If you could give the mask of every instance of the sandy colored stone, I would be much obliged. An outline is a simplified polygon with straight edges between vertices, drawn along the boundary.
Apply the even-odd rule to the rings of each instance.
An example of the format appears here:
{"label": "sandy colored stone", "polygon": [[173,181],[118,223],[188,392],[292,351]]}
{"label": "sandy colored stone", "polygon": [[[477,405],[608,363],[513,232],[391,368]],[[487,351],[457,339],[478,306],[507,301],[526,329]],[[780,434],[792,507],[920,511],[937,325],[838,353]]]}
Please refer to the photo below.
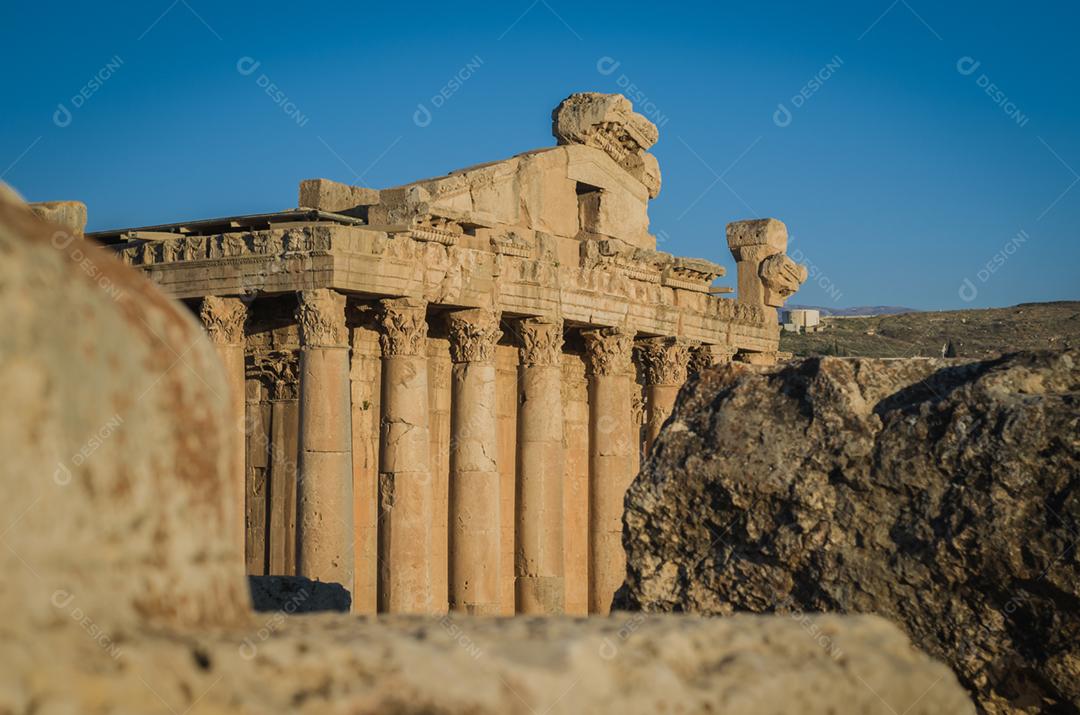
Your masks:
{"label": "sandy colored stone", "polygon": [[296,317],[301,330],[300,387],[299,469],[297,485],[297,575],[320,581],[337,583],[348,589],[354,588],[354,515],[350,364],[345,316],[345,296],[325,288],[299,292]]}
{"label": "sandy colored stone", "polygon": [[501,612],[500,566],[501,562],[501,477],[498,467],[498,429],[496,409],[496,370],[494,362],[495,345],[500,334],[498,315],[482,309],[452,313],[448,320],[452,369],[452,384],[449,515],[450,520],[449,551],[449,610],[479,615],[495,615]]}
{"label": "sandy colored stone", "polygon": [[594,619],[486,619],[454,615],[431,619],[397,617],[372,620],[346,616],[261,614],[247,632],[171,635],[124,630],[112,633],[118,646],[114,660],[86,634],[73,628],[63,639],[47,632],[15,649],[0,643],[5,668],[0,673],[0,710],[44,712],[215,713],[271,715],[281,713],[532,715],[677,712],[752,715],[861,713],[923,715],[973,715],[974,707],[947,668],[914,650],[895,627],[875,617],[737,617],[725,619],[625,615]]}
{"label": "sandy colored stone", "polygon": [[73,235],[81,237],[84,233],[87,222],[87,208],[84,203],[77,201],[51,201],[29,203],[30,209],[42,219],[70,231]]}
{"label": "sandy colored stone", "polygon": [[348,185],[326,179],[311,179],[300,182],[298,207],[312,208],[335,213],[349,213],[361,208],[379,203],[379,191],[368,188]]}
{"label": "sandy colored stone", "polygon": [[74,607],[98,624],[143,623],[190,625],[236,621],[250,608],[243,576],[243,553],[236,547],[236,483],[227,476],[233,470],[235,433],[229,391],[217,354],[194,316],[95,245],[68,236],[58,239],[53,226],[40,220],[24,206],[0,198],[0,307],[5,317],[0,339],[0,386],[5,402],[0,421],[5,457],[0,472],[5,497],[0,502],[1,564],[5,575],[0,591],[0,605],[5,613],[2,642],[11,642],[15,630],[28,634],[69,622]]}

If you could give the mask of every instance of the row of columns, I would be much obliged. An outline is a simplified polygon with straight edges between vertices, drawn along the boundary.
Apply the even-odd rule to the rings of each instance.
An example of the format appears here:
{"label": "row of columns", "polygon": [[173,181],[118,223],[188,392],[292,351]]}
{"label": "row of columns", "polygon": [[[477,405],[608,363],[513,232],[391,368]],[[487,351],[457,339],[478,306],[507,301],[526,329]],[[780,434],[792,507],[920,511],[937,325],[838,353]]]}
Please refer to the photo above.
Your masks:
{"label": "row of columns", "polygon": [[[446,609],[480,615],[499,614],[500,494],[495,348],[502,334],[498,310],[472,309],[451,312],[447,321],[452,362],[448,564],[435,564],[436,510],[430,439],[426,301],[408,298],[382,300],[379,317],[382,360],[378,501],[378,611],[396,613],[435,613]],[[636,348],[646,379],[646,443],[650,448],[672,407],[691,360],[713,360],[686,342],[671,337],[636,340],[633,331],[610,327],[584,330],[589,397],[589,473],[588,604],[591,613],[605,613],[625,574],[622,535],[623,498],[636,472],[640,436],[632,417],[637,386],[633,356]],[[328,289],[300,291],[296,314],[301,341],[297,556],[297,575],[353,587],[354,538],[349,357],[344,295]],[[562,613],[565,606],[563,495],[565,457],[561,362],[564,329],[560,319],[526,318],[513,322],[520,348],[514,559],[514,588],[517,613]],[[204,298],[202,316],[239,394],[238,414],[243,415],[243,305],[238,299]],[[438,568],[448,568],[448,599],[439,604],[435,591]],[[243,525],[243,466],[237,466],[239,524]],[[243,417],[238,418],[238,458],[243,465]]]}

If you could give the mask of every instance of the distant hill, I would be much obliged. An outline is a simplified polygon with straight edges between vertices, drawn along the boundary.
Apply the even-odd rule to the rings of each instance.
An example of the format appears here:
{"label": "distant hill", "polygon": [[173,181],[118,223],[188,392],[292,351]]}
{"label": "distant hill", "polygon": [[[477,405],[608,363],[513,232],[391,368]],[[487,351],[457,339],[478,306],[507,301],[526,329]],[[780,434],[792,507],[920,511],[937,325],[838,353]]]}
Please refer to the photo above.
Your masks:
{"label": "distant hill", "polygon": [[1015,350],[1080,347],[1080,301],[1067,302],[1027,303],[1007,308],[978,310],[915,312],[867,317],[823,317],[824,331],[803,335],[781,331],[780,348],[800,356],[821,355],[884,357],[940,357],[944,346],[951,341],[954,354],[960,357],[990,357]]}
{"label": "distant hill", "polygon": [[821,306],[790,304],[784,307],[788,309],[810,309],[819,310],[822,316],[835,316],[839,317],[885,315],[918,312],[914,309],[895,306],[861,306],[845,308],[829,308]]}

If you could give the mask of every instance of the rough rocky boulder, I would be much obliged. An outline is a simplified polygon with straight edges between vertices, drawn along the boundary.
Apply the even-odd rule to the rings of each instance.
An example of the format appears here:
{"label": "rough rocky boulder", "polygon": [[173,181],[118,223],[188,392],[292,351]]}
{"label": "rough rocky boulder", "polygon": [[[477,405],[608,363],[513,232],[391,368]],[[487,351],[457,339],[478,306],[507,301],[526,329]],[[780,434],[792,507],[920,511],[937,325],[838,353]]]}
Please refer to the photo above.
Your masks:
{"label": "rough rocky boulder", "polygon": [[1012,354],[993,361],[970,363],[932,360],[808,359],[769,369],[734,364],[709,370],[687,385],[650,458],[627,495],[623,536],[628,555],[628,579],[616,597],[616,606],[647,611],[687,611],[705,614],[804,612],[876,613],[902,626],[919,647],[949,663],[985,713],[1080,713],[1080,555],[1080,351]]}

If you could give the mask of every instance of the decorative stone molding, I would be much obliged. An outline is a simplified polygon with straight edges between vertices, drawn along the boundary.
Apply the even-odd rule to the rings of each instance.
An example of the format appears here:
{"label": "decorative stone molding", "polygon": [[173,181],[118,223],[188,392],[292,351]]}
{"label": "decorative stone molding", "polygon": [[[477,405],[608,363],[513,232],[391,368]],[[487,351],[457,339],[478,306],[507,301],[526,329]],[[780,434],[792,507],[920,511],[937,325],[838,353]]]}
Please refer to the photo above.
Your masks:
{"label": "decorative stone molding", "polygon": [[449,246],[456,244],[463,232],[462,226],[455,221],[440,216],[428,215],[416,218],[408,231],[410,237],[417,240],[438,243]]}
{"label": "decorative stone molding", "polygon": [[587,371],[590,376],[599,376],[628,374],[633,370],[632,355],[634,340],[634,332],[625,328],[617,327],[607,327],[582,331],[586,347]]}
{"label": "decorative stone molding", "polygon": [[676,256],[668,256],[670,261],[662,270],[662,284],[666,286],[696,292],[707,293],[713,281],[725,274],[724,267],[709,261],[702,259],[685,258]]}
{"label": "decorative stone molding", "polygon": [[808,276],[808,267],[797,264],[790,258],[783,254],[774,254],[763,261],[759,270],[759,275],[764,285],[764,300],[766,305],[777,307],[781,307],[788,298],[795,293]]}
{"label": "decorative stone molding", "polygon": [[244,340],[244,326],[247,316],[247,306],[238,298],[230,298],[214,296],[207,296],[202,299],[200,317],[211,341],[217,344],[242,344]]}
{"label": "decorative stone molding", "polygon": [[659,194],[661,180],[657,159],[646,151],[658,140],[658,130],[655,124],[642,115],[634,112],[632,103],[623,95],[586,92],[569,95],[553,112],[553,134],[560,145],[581,144],[602,150],[621,167],[645,186],[651,199]]}
{"label": "decorative stone molding", "polygon": [[659,337],[639,341],[636,347],[646,382],[650,385],[681,385],[686,381],[688,364],[690,357],[690,344],[681,339]]}
{"label": "decorative stone molding", "polygon": [[348,347],[348,335],[345,322],[345,308],[346,298],[344,294],[328,289],[298,290],[298,304],[295,316],[300,328],[301,342],[303,347]]}
{"label": "decorative stone molding", "polygon": [[540,318],[527,318],[519,321],[518,325],[522,342],[520,349],[520,358],[523,365],[542,365],[549,366],[561,364],[563,338],[563,326],[561,320],[551,320]]}
{"label": "decorative stone molding", "polygon": [[384,357],[403,356],[420,356],[428,354],[426,341],[428,328],[426,314],[427,302],[411,298],[399,298],[381,301],[383,310],[379,320],[383,329],[380,335],[380,343]]}
{"label": "decorative stone molding", "polygon": [[449,315],[448,320],[451,360],[456,363],[488,362],[494,359],[495,347],[502,334],[499,324],[500,315],[497,311],[482,309],[455,311]]}
{"label": "decorative stone molding", "polygon": [[246,372],[247,379],[258,379],[263,381],[269,389],[271,400],[297,400],[299,383],[298,376],[298,355],[293,351],[276,351],[258,352],[248,355],[248,362]]}

